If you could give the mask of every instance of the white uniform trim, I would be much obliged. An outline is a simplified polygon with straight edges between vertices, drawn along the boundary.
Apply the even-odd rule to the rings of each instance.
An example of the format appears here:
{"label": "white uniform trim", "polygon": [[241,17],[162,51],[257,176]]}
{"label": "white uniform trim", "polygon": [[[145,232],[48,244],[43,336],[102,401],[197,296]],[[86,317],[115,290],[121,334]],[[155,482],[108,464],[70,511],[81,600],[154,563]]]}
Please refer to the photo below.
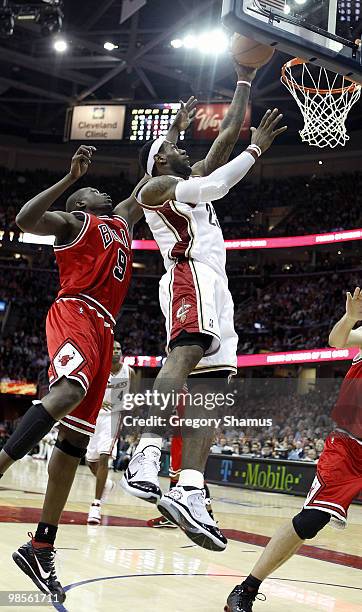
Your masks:
{"label": "white uniform trim", "polygon": [[81,213],[85,216],[84,220],[83,225],[78,235],[71,243],[64,245],[54,245],[54,247],[53,247],[55,251],[65,250],[73,247],[78,243],[79,243],[88,229],[89,228],[90,220],[90,216],[89,214],[82,211],[77,211],[77,213]]}

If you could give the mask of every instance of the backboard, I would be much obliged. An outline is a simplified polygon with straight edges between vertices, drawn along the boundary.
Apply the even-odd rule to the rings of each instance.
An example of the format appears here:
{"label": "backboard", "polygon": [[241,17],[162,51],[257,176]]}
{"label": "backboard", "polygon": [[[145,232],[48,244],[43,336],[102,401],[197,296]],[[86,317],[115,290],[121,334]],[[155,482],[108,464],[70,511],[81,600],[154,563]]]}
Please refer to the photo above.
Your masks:
{"label": "backboard", "polygon": [[360,9],[362,2],[358,0],[223,0],[222,21],[230,29],[263,43],[271,45],[293,57],[300,57],[306,60],[362,83],[362,62],[360,49],[355,43],[355,39],[361,36],[362,26]]}

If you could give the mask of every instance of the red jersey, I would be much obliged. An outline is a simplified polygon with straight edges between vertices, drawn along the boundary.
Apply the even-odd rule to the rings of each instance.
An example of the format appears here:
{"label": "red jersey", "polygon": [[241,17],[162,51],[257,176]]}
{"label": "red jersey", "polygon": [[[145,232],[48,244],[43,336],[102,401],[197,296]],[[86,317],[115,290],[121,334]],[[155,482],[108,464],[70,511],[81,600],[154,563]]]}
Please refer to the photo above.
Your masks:
{"label": "red jersey", "polygon": [[332,418],[340,428],[344,429],[357,438],[362,439],[362,355],[358,354],[354,359],[351,367],[348,371],[342,383],[338,399],[332,413]]}
{"label": "red jersey", "polygon": [[82,229],[75,240],[67,245],[58,245],[54,246],[55,255],[59,269],[61,287],[57,297],[72,297],[79,296],[86,301],[102,307],[112,319],[116,317],[126,296],[130,283],[132,271],[132,260],[131,239],[127,222],[120,216],[100,216],[78,211],[74,213],[84,220]]}

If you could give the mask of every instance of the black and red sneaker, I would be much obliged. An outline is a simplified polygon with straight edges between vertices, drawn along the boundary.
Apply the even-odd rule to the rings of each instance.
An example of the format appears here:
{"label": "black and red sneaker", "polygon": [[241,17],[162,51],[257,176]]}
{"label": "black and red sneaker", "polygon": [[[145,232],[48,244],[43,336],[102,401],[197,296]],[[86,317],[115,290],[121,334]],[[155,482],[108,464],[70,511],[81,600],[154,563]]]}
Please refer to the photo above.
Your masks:
{"label": "black and red sneaker", "polygon": [[250,591],[243,582],[242,584],[236,586],[230,594],[227,599],[227,603],[224,608],[224,612],[252,612],[255,599],[259,599],[265,602],[266,596],[260,593],[256,590]]}
{"label": "black and red sneaker", "polygon": [[66,597],[65,592],[56,575],[55,562],[55,555],[56,551],[52,545],[35,543],[32,532],[27,534],[31,539],[29,542],[21,546],[17,551],[13,553],[12,558],[17,565],[33,582],[43,593],[50,594],[54,603],[63,603]]}

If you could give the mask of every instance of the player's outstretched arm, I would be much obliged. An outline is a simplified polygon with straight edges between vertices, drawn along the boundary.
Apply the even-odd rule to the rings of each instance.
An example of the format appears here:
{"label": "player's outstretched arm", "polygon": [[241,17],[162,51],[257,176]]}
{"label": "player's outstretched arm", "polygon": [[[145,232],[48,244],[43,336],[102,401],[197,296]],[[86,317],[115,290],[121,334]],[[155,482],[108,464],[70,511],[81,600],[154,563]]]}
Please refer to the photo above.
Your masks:
{"label": "player's outstretched arm", "polygon": [[237,184],[246,175],[260,155],[270,147],[276,137],[286,131],[286,126],[278,128],[282,117],[277,108],[272,111],[268,110],[265,114],[258,128],[251,128],[252,132],[251,145],[241,154],[209,175],[185,180],[169,176],[159,176],[151,179],[139,192],[138,199],[145,208],[154,208],[161,207],[168,200],[175,199],[182,202],[195,203],[213,201],[223,198],[233,186]]}
{"label": "player's outstretched arm", "polygon": [[39,235],[54,235],[58,238],[64,239],[74,231],[78,231],[80,223],[74,216],[69,213],[59,211],[49,212],[48,210],[53,203],[70,187],[80,178],[86,173],[91,162],[91,158],[95,147],[81,146],[73,157],[69,173],[62,179],[54,185],[39,194],[26,203],[17,215],[16,220],[17,225],[24,231],[30,232]]}
{"label": "player's outstretched arm", "polygon": [[358,347],[362,348],[362,326],[354,330],[353,328],[358,321],[362,319],[362,290],[357,286],[352,296],[351,292],[347,292],[346,301],[346,311],[342,318],[337,322],[331,331],[329,337],[329,345],[336,348],[347,348]]}
{"label": "player's outstretched arm", "polygon": [[234,61],[238,81],[234,96],[227,113],[224,118],[221,124],[219,134],[212,145],[205,159],[195,163],[192,169],[193,176],[206,176],[218,168],[226,164],[239,138],[240,132],[244,121],[250,94],[251,84],[256,74],[256,70],[241,66]]}

